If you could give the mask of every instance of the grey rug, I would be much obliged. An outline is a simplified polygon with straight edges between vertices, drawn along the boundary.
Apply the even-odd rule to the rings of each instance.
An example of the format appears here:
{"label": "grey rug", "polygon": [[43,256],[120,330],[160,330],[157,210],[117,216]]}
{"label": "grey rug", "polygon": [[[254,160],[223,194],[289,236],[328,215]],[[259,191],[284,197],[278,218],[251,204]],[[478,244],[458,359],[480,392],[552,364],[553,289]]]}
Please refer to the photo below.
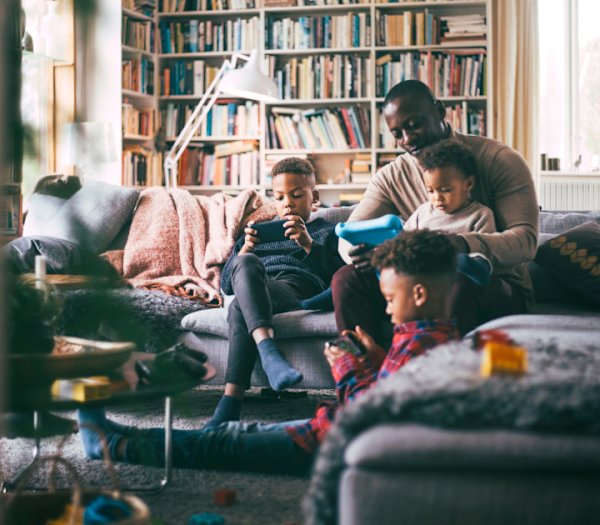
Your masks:
{"label": "grey rug", "polygon": [[[159,496],[140,496],[148,504],[153,517],[163,520],[167,525],[187,525],[191,515],[207,512],[216,513],[226,517],[226,525],[281,525],[289,523],[302,523],[301,503],[308,489],[308,480],[286,476],[175,469],[173,484]],[[303,399],[283,400],[273,404],[245,403],[242,415],[243,421],[279,422],[291,419],[311,417],[320,399],[333,399],[334,391],[309,391],[308,397]],[[173,400],[174,429],[199,429],[212,414],[222,394],[221,387],[202,386]],[[79,437],[76,433],[69,438],[64,449],[64,456],[75,464],[85,486],[108,487],[110,483],[102,462],[85,458]],[[157,401],[131,406],[125,406],[109,411],[106,415],[119,423],[147,427],[160,427],[164,425],[163,402]],[[33,441],[24,439],[0,439],[0,479],[9,479],[31,460]],[[116,468],[121,482],[124,486],[159,483],[163,470],[117,463]],[[214,503],[214,491],[221,488],[237,490],[237,503],[229,507],[220,507]],[[59,438],[47,438],[42,443],[42,454],[52,454],[58,444]],[[32,480],[32,484],[45,484],[46,478],[43,472]],[[248,397],[260,398],[259,389],[250,389]],[[61,473],[58,484],[69,485],[68,477]],[[67,417],[75,417],[75,413],[65,413]]]}

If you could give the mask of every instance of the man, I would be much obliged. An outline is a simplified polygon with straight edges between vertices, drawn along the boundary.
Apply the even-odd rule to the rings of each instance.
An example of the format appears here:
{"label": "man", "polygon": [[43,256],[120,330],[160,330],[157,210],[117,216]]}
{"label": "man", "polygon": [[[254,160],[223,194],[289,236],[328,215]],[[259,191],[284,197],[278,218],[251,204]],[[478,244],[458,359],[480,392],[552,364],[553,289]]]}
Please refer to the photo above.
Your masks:
{"label": "man", "polygon": [[[482,253],[491,261],[494,271],[490,284],[481,287],[460,273],[450,298],[450,314],[456,318],[461,336],[486,321],[510,314],[526,313],[534,301],[532,286],[525,264],[534,258],[537,246],[539,211],[532,176],[524,159],[509,147],[492,139],[456,133],[445,120],[445,107],[421,81],[409,80],[396,85],[386,96],[383,108],[384,117],[391,133],[405,153],[377,173],[369,185],[362,200],[350,217],[350,221],[373,219],[388,214],[398,214],[405,220],[428,199],[420,167],[415,157],[421,149],[444,139],[455,139],[471,148],[477,160],[478,182],[472,193],[472,198],[493,210],[498,232],[493,234],[469,233],[455,237],[460,253]],[[332,283],[333,298],[338,331],[353,330],[358,325],[382,344],[381,321],[384,317],[385,302],[379,290],[376,274],[370,266],[370,254],[365,245],[351,246],[340,240],[340,255],[353,264],[344,267],[335,274]]]}

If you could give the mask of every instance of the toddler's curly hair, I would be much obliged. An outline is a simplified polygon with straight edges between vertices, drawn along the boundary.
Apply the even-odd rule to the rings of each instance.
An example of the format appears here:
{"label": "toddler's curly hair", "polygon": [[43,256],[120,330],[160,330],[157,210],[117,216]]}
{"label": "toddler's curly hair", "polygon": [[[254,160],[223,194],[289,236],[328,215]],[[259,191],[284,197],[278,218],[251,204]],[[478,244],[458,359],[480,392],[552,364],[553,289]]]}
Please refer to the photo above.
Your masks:
{"label": "toddler's curly hair", "polygon": [[393,268],[396,272],[412,276],[438,275],[442,274],[453,275],[456,271],[458,259],[458,252],[457,248],[448,235],[440,232],[425,229],[421,230],[404,231],[393,239],[388,240],[374,250],[371,261],[373,267],[380,271],[386,268]]}
{"label": "toddler's curly hair", "polygon": [[307,160],[295,157],[288,157],[276,163],[271,170],[271,178],[273,179],[277,176],[284,173],[299,174],[304,176],[307,181],[312,184],[315,184],[315,173],[312,164]]}
{"label": "toddler's curly hair", "polygon": [[423,170],[430,171],[439,168],[454,166],[467,178],[470,176],[477,178],[477,164],[476,159],[470,147],[463,144],[454,139],[445,139],[425,148],[418,153],[417,159]]}

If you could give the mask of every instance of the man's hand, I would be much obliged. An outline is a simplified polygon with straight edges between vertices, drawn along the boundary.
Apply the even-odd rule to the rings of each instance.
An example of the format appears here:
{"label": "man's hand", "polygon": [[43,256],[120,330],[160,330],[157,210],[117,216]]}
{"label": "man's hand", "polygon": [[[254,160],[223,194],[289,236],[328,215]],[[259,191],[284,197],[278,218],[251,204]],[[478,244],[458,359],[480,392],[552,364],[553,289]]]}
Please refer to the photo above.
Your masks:
{"label": "man's hand", "polygon": [[257,236],[258,232],[252,228],[252,225],[255,224],[255,221],[250,221],[244,231],[246,235],[244,244],[240,251],[238,255],[252,252],[260,241]]}
{"label": "man's hand", "polygon": [[351,247],[348,251],[348,255],[350,256],[352,263],[357,271],[365,273],[370,271],[372,269],[371,262],[371,257],[374,250],[369,248],[366,244],[360,244]]}
{"label": "man's hand", "polygon": [[284,218],[288,220],[283,225],[286,237],[287,237],[293,240],[308,253],[311,252],[313,241],[306,228],[305,221],[300,217],[296,215],[286,215]]}
{"label": "man's hand", "polygon": [[380,347],[379,346],[370,335],[359,326],[358,325],[355,327],[355,331],[349,330],[342,331],[342,335],[351,334],[355,337],[357,341],[361,344],[366,351],[366,353],[358,357],[362,361],[371,353]]}

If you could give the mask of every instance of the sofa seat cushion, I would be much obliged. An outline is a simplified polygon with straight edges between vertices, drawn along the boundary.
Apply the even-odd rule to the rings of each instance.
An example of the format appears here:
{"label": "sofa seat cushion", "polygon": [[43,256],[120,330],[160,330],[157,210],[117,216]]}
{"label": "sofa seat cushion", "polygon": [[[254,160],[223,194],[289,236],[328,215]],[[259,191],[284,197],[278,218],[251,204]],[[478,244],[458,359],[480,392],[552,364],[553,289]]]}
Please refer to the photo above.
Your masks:
{"label": "sofa seat cushion", "polygon": [[384,424],[372,428],[358,436],[345,450],[345,464],[366,469],[384,470],[492,470],[583,471],[600,472],[600,438],[585,436],[549,435],[498,430],[452,430],[409,424]]}

